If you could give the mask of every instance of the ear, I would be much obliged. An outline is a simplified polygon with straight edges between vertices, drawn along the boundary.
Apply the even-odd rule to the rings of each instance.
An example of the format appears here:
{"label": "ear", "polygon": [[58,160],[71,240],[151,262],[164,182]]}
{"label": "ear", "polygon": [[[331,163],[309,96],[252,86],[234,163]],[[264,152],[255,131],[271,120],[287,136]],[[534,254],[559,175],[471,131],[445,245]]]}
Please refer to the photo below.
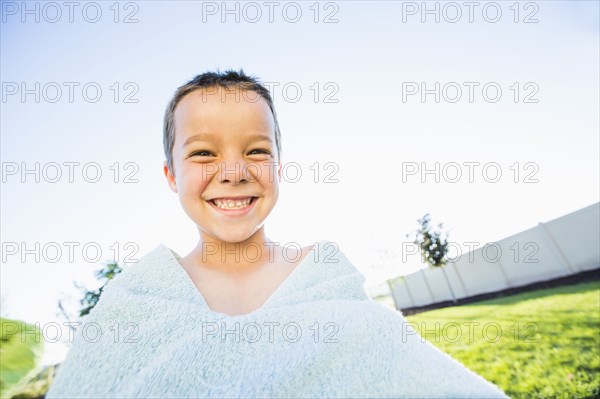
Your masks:
{"label": "ear", "polygon": [[177,193],[177,188],[175,180],[175,177],[168,168],[167,162],[165,159],[163,166],[163,171],[168,182],[169,186],[173,192]]}

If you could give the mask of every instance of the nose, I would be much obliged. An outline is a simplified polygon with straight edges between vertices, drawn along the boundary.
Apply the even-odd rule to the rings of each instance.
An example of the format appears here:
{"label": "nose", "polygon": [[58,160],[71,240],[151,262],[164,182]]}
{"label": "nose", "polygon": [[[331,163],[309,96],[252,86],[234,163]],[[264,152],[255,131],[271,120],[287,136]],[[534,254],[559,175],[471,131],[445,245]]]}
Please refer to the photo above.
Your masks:
{"label": "nose", "polygon": [[249,180],[248,172],[248,168],[246,162],[237,158],[236,160],[226,161],[221,162],[219,166],[219,170],[217,174],[219,181],[224,183],[229,182],[235,184],[247,183]]}

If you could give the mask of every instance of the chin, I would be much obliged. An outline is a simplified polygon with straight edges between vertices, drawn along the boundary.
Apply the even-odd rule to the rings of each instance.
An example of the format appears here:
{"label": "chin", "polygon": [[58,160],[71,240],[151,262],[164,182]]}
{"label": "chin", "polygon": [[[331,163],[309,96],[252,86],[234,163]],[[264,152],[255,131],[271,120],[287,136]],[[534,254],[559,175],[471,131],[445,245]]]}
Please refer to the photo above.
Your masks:
{"label": "chin", "polygon": [[220,232],[209,233],[210,236],[219,241],[226,243],[240,243],[250,239],[254,235],[256,231],[238,232],[233,232],[229,231],[229,232],[222,231]]}

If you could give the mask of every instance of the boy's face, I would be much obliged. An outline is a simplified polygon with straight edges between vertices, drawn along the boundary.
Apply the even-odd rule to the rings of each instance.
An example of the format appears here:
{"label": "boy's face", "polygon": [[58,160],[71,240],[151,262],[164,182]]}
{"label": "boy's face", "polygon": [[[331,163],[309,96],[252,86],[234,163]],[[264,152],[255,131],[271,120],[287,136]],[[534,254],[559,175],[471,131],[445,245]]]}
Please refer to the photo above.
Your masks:
{"label": "boy's face", "polygon": [[[262,227],[264,221],[277,202],[281,175],[281,166],[275,143],[274,120],[268,104],[256,92],[242,92],[238,89],[208,88],[193,91],[181,99],[174,113],[175,135],[173,150],[173,173],[169,171],[165,160],[164,172],[172,190],[178,194],[181,205],[188,216],[193,220],[200,230],[203,242],[213,241],[240,242],[248,239]],[[248,207],[220,209],[212,200],[224,197],[254,197]],[[224,205],[237,205],[238,199]]]}

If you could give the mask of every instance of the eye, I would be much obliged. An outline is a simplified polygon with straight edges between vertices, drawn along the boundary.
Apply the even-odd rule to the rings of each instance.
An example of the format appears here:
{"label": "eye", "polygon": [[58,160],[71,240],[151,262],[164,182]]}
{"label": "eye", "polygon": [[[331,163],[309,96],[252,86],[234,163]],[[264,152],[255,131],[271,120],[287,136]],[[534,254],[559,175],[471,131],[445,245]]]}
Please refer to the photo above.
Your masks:
{"label": "eye", "polygon": [[191,154],[190,156],[194,156],[204,154],[208,154],[209,156],[212,155],[209,151],[201,150],[202,151],[197,151]]}
{"label": "eye", "polygon": [[261,149],[255,149],[250,152],[250,154],[251,154],[256,151],[257,151],[264,154],[269,154],[271,153],[267,150]]}

